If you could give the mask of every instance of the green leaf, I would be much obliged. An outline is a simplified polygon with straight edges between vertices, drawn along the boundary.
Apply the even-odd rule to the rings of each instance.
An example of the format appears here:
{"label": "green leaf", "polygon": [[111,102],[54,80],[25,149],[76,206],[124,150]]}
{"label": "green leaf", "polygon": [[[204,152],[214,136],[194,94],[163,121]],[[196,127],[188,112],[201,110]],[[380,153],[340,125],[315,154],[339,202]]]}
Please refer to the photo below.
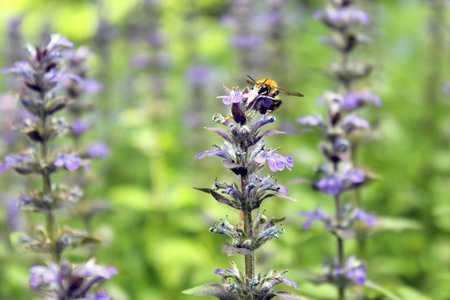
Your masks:
{"label": "green leaf", "polygon": [[222,285],[214,283],[209,283],[204,285],[192,288],[188,290],[182,291],[183,294],[196,296],[199,297],[214,296],[222,300],[237,300],[237,298],[228,295],[225,289]]}
{"label": "green leaf", "polygon": [[[375,290],[378,291],[390,299],[395,300],[403,300],[403,299],[391,292],[375,283],[369,280],[367,282],[366,280],[365,286],[367,287]],[[415,298],[404,298],[407,299],[417,299]]]}
{"label": "green leaf", "polygon": [[421,230],[422,228],[421,224],[418,222],[414,220],[402,218],[383,217],[378,219],[380,224],[377,228],[377,229],[382,230],[390,230],[394,231],[399,232],[406,230]]}

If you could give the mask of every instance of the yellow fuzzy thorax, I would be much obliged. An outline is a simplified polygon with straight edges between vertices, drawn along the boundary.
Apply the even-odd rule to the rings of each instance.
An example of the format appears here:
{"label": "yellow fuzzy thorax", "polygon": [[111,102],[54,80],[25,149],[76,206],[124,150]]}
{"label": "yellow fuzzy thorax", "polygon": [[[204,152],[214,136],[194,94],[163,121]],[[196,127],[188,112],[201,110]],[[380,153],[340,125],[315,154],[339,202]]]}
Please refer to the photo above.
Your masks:
{"label": "yellow fuzzy thorax", "polygon": [[278,85],[277,84],[274,80],[272,80],[263,78],[263,79],[258,80],[256,83],[256,85],[260,86],[263,85],[268,86],[272,88]]}

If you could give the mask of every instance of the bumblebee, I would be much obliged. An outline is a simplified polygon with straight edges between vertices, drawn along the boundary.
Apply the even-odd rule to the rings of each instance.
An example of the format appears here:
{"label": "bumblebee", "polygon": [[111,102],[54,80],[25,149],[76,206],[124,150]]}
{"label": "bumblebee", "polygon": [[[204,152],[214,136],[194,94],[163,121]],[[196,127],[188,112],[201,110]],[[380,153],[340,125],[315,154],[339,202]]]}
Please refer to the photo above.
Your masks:
{"label": "bumblebee", "polygon": [[[255,108],[262,114],[264,114],[268,111],[270,112],[275,110],[282,104],[282,100],[278,98],[275,98],[280,92],[284,94],[292,96],[303,97],[304,95],[298,92],[283,88],[278,86],[276,82],[273,80],[265,78],[256,81],[248,75],[246,76],[249,77],[248,83],[254,85],[254,89],[258,89],[258,95],[254,101]],[[267,99],[271,99],[271,104],[266,105]]]}

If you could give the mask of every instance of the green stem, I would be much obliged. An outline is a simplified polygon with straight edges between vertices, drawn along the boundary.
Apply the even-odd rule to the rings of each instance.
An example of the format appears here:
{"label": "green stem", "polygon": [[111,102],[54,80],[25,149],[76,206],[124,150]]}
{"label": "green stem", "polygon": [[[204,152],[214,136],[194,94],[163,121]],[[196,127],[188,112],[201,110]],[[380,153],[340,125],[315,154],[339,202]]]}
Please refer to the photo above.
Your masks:
{"label": "green stem", "polygon": [[[49,207],[45,217],[46,221],[46,229],[50,242],[51,252],[52,258],[54,262],[59,263],[60,259],[60,253],[57,247],[55,237],[56,239],[56,224],[52,209],[53,208]],[[44,138],[40,145],[40,158],[44,165],[44,169],[42,173],[41,172],[43,183],[43,194],[45,198],[48,194],[51,198],[51,180],[48,168],[48,151],[47,142]],[[46,97],[43,91],[40,96],[44,103],[40,117],[40,126],[42,130],[42,135],[44,135],[46,131],[46,127],[47,123],[45,112]]]}
{"label": "green stem", "polygon": [[[244,230],[249,240],[253,240],[253,234],[252,213],[248,199],[245,199],[245,205],[243,209],[244,226]],[[251,254],[245,255],[245,267],[246,277],[247,281],[246,282],[247,286],[249,286],[249,281],[254,278],[255,270],[255,255],[253,251]],[[244,195],[246,190],[247,182],[247,177],[242,175],[241,178],[241,190]]]}
{"label": "green stem", "polygon": [[[344,270],[345,266],[344,245],[344,240],[337,234],[336,233],[337,243],[337,250],[338,264],[341,269]],[[336,215],[337,229],[340,230],[341,226],[341,205],[339,195],[335,195],[334,199],[335,201]],[[340,279],[339,281],[338,288],[338,299],[340,300],[344,300],[345,298],[345,288],[342,283]]]}

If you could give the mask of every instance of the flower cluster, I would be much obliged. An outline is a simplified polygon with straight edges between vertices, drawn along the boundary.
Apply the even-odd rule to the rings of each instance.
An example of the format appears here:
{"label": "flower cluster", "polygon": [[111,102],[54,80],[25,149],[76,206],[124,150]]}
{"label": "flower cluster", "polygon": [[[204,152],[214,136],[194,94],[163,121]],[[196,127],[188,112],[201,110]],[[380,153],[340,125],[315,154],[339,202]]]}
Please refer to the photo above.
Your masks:
{"label": "flower cluster", "polygon": [[313,222],[323,222],[326,230],[336,236],[337,250],[336,259],[325,264],[324,270],[325,280],[335,285],[338,290],[339,299],[345,299],[345,289],[353,282],[363,286],[367,278],[365,265],[352,256],[345,261],[344,241],[355,236],[359,239],[358,233],[354,228],[356,220],[364,222],[365,226],[358,226],[358,229],[376,226],[377,218],[373,215],[366,213],[361,207],[359,199],[355,200],[355,205],[342,204],[341,194],[349,190],[356,190],[376,178],[372,173],[363,168],[356,166],[353,149],[361,139],[363,131],[368,132],[372,131],[370,122],[356,114],[358,109],[370,103],[378,107],[382,105],[381,99],[375,94],[367,90],[357,90],[353,87],[357,81],[367,76],[372,68],[369,64],[356,61],[350,55],[359,44],[367,42],[369,39],[355,30],[360,25],[369,25],[371,21],[367,13],[353,5],[353,0],[330,0],[330,5],[326,8],[315,13],[314,17],[334,32],[332,37],[321,38],[325,43],[335,48],[340,54],[341,61],[330,66],[329,75],[339,83],[341,89],[340,93],[327,92],[318,99],[318,104],[325,104],[328,111],[326,116],[316,115],[311,115],[298,118],[297,122],[302,125],[312,126],[314,131],[324,138],[320,145],[320,150],[327,161],[316,169],[316,178],[312,180],[305,180],[316,190],[333,197],[336,211],[331,215],[320,207],[311,212],[300,212],[301,217],[307,218],[302,229],[309,230]]}
{"label": "flower cluster", "polygon": [[109,279],[118,273],[116,268],[112,267],[102,267],[97,265],[95,260],[91,259],[85,263],[77,265],[71,265],[67,260],[63,259],[60,264],[50,263],[49,267],[41,266],[33,266],[30,270],[31,275],[30,280],[30,285],[33,290],[42,294],[51,299],[65,299],[112,300],[105,291],[99,291],[90,295],[86,294],[94,287]]}
{"label": "flower cluster", "polygon": [[[270,170],[274,172],[286,169],[291,170],[294,162],[290,156],[284,156],[278,153],[279,148],[266,148],[264,137],[285,133],[277,130],[262,130],[263,126],[275,122],[276,118],[267,110],[275,99],[260,92],[260,87],[256,86],[252,89],[246,88],[242,91],[238,88],[229,89],[225,86],[226,95],[217,97],[222,100],[225,105],[231,105],[230,115],[225,117],[217,113],[213,116],[213,122],[220,124],[226,128],[205,128],[225,139],[220,145],[213,145],[214,149],[200,153],[195,158],[200,159],[210,156],[216,156],[222,158],[222,165],[238,176],[239,184],[235,183],[229,184],[216,181],[212,188],[196,188],[209,194],[218,202],[229,206],[242,212],[243,222],[233,226],[226,218],[209,229],[211,233],[226,235],[231,239],[230,243],[223,243],[222,252],[230,256],[238,254],[245,255],[245,274],[241,274],[233,262],[233,270],[216,269],[216,274],[222,276],[222,284],[211,283],[185,291],[184,293],[201,297],[209,295],[222,299],[270,299],[276,296],[286,299],[304,299],[304,296],[297,296],[284,292],[271,292],[272,287],[282,282],[298,289],[298,285],[292,281],[281,276],[285,273],[277,274],[274,270],[265,275],[255,273],[255,251],[263,245],[273,239],[279,239],[285,230],[281,228],[284,218],[278,219],[273,218],[269,220],[265,217],[265,212],[257,212],[253,219],[253,210],[258,210],[266,198],[275,197],[291,200],[295,200],[288,196],[289,190],[274,179],[274,175],[269,174],[263,177],[257,175],[267,163]],[[261,107],[265,107],[264,114],[261,113]]]}
{"label": "flower cluster", "polygon": [[221,276],[223,285],[211,283],[190,290],[190,291],[201,297],[210,295],[222,299],[236,300],[243,299],[256,299],[260,300],[265,299],[271,299],[277,296],[282,299],[289,299],[306,300],[306,298],[302,296],[296,295],[281,291],[272,291],[272,288],[279,284],[283,283],[288,286],[293,286],[296,290],[300,290],[298,284],[290,279],[282,277],[288,271],[286,270],[280,273],[274,270],[270,270],[267,274],[260,274],[256,277],[248,280],[250,284],[246,285],[247,279],[239,270],[234,262],[230,262],[232,269],[216,269],[214,274]]}
{"label": "flower cluster", "polygon": [[26,46],[26,60],[16,62],[14,66],[3,69],[2,73],[18,73],[26,88],[19,96],[19,103],[32,115],[15,126],[15,129],[35,143],[35,147],[18,153],[7,155],[0,167],[1,174],[11,167],[19,174],[37,174],[41,176],[43,185],[41,190],[32,190],[24,193],[17,199],[18,207],[22,210],[42,213],[45,218],[45,225],[34,225],[28,233],[18,240],[26,249],[51,255],[50,267],[35,266],[30,269],[31,274],[30,285],[33,290],[53,299],[112,299],[103,290],[89,295],[90,289],[117,274],[116,268],[104,268],[97,266],[93,259],[83,264],[73,265],[61,257],[65,250],[92,243],[99,243],[99,241],[85,232],[73,229],[65,225],[59,227],[55,217],[55,211],[64,207],[69,208],[78,203],[83,194],[79,187],[69,187],[63,184],[52,183],[52,174],[63,169],[73,172],[83,166],[86,170],[90,169],[88,161],[81,155],[69,148],[55,148],[51,143],[57,138],[69,132],[70,126],[61,118],[53,117],[56,113],[68,107],[71,101],[70,97],[56,96],[60,82],[75,86],[84,82],[82,74],[75,74],[64,70],[64,50],[73,46],[72,42],[58,34],[52,34],[47,47],[38,47]]}

